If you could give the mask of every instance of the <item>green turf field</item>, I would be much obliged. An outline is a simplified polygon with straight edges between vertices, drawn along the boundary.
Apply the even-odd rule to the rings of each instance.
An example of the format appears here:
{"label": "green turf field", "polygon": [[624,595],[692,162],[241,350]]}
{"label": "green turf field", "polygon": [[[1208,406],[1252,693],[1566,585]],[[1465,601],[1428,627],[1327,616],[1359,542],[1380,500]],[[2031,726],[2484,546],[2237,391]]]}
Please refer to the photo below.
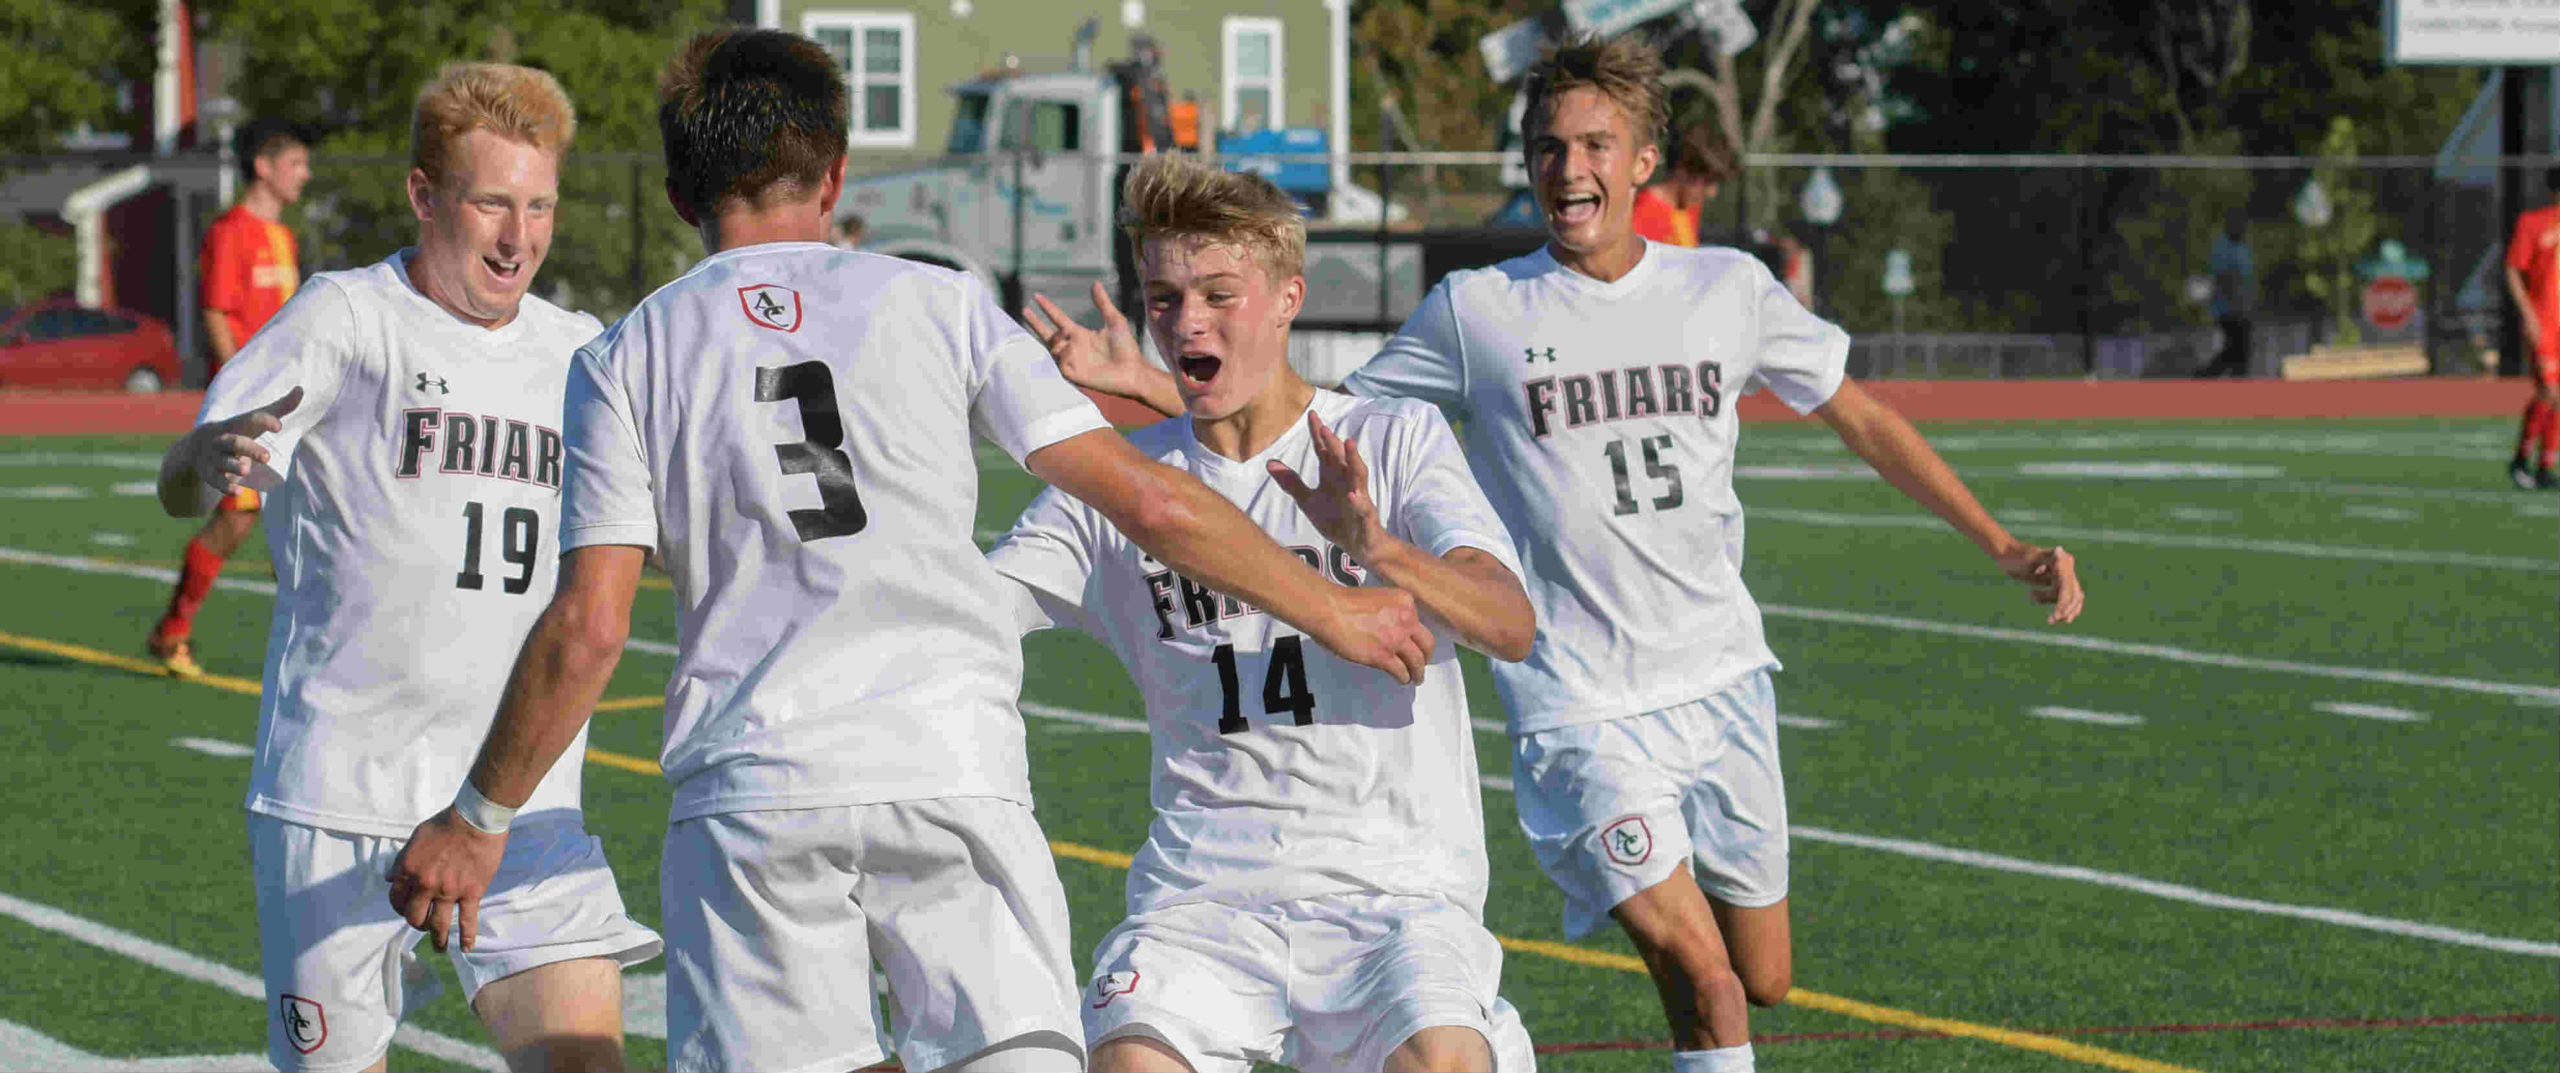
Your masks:
{"label": "green turf field", "polygon": [[[1750,426],[1736,486],[1751,512],[1748,575],[1786,669],[1778,678],[1793,819],[1798,1001],[1754,1017],[1765,1069],[2529,1069],[2560,1058],[2560,680],[2560,495],[2511,491],[2498,472],[2511,436],[2505,421],[1964,424],[1929,429],[1985,501],[2021,534],[2077,553],[2091,599],[2079,625],[2055,630],[1973,550],[1873,479],[1817,424]],[[262,1061],[265,1031],[241,802],[247,760],[200,750],[252,741],[267,612],[263,547],[237,558],[198,622],[200,657],[235,689],[149,677],[130,668],[190,526],[162,518],[148,493],[160,439],[0,437],[0,705],[14,746],[0,753],[0,797],[20,819],[0,873],[0,1069],[63,1068],[89,1054],[193,1068]],[[1503,983],[1554,1070],[1667,1068],[1656,999],[1614,933],[1558,950],[1559,903],[1512,824],[1507,746],[1498,731],[1479,735],[1495,878],[1487,922],[1514,945]],[[1062,712],[1135,718],[1135,689],[1096,643],[1043,634],[1029,643],[1030,741],[1042,823],[1074,856],[1061,858],[1081,959],[1120,912],[1120,870],[1089,858],[1134,850],[1146,827],[1145,739]],[[635,914],[654,923],[665,788],[656,777],[596,764],[587,776],[589,827],[605,840]],[[486,1041],[451,993],[423,1014],[394,1068],[463,1068]],[[658,721],[645,702],[597,717],[594,746],[654,759]],[[1036,485],[985,451],[984,530],[1002,529]],[[654,964],[632,977],[635,1062],[661,1062],[656,980]],[[630,652],[607,697],[648,698],[662,689],[668,659]],[[675,618],[664,591],[644,592],[633,636],[672,642]],[[1478,672],[1475,716],[1498,722],[1498,704]]]}

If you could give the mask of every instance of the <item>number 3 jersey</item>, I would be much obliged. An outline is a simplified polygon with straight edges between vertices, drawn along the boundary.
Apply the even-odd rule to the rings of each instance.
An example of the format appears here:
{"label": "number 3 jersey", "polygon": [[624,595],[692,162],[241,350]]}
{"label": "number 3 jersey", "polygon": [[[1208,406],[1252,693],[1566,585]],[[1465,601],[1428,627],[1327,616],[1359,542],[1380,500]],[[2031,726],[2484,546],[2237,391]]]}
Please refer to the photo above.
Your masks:
{"label": "number 3 jersey", "polygon": [[[596,320],[527,296],[510,322],[494,331],[460,321],[409,284],[405,250],[372,267],[314,275],[213,380],[198,420],[222,420],[271,403],[298,385],[305,396],[265,442],[272,460],[251,482],[268,487],[264,524],[277,578],[248,808],[289,822],[400,839],[453,799],[486,733],[520,644],[553,592],[564,452],[560,421],[569,356],[601,329]],[[527,811],[578,809],[584,731],[524,806]]]}
{"label": "number 3 jersey", "polygon": [[1624,717],[1700,699],[1777,660],[1765,644],[1759,610],[1742,581],[1744,515],[1730,483],[1738,429],[1734,402],[1744,392],[1766,388],[1799,413],[1826,403],[1843,380],[1848,338],[1803,308],[1756,258],[1728,248],[1689,249],[1649,243],[1640,261],[1620,279],[1604,282],[1561,266],[1546,249],[1487,268],[1450,274],[1379,353],[1343,384],[1352,394],[1424,399],[1464,417],[1467,455],[1487,481],[1487,493],[1519,547],[1540,630],[1528,660],[1492,666],[1515,735]]}
{"label": "number 3 jersey", "polygon": [[[1208,589],[1154,561],[1092,508],[1053,489],[1039,495],[987,558],[1026,589],[1025,624],[1074,628],[1100,639],[1116,653],[1143,693],[1154,748],[1150,792],[1156,815],[1127,883],[1129,913],[1193,900],[1252,905],[1355,890],[1443,896],[1480,914],[1487,881],[1477,764],[1467,699],[1449,628],[1434,622],[1438,641],[1419,688],[1341,659],[1259,610]],[[1518,574],[1514,553],[1441,414],[1425,404],[1317,392],[1310,409],[1362,452],[1371,470],[1370,494],[1388,531],[1435,557],[1461,547],[1482,548]],[[1372,584],[1360,565],[1327,541],[1265,469],[1280,460],[1314,484],[1319,462],[1303,418],[1256,457],[1232,461],[1202,446],[1185,416],[1141,430],[1131,437],[1141,453],[1192,474],[1238,507],[1277,542],[1340,584]]]}
{"label": "number 3 jersey", "polygon": [[978,470],[973,428],[1015,459],[1107,424],[1092,403],[1061,376],[1046,352],[963,273],[812,243],[768,243],[716,253],[647,299],[575,358],[568,395],[564,548],[606,544],[659,548],[681,613],[678,658],[668,686],[661,765],[674,788],[671,821],[724,812],[813,808],[959,796],[992,796],[1031,803],[1019,697],[1023,663],[1009,595],[975,543]]}

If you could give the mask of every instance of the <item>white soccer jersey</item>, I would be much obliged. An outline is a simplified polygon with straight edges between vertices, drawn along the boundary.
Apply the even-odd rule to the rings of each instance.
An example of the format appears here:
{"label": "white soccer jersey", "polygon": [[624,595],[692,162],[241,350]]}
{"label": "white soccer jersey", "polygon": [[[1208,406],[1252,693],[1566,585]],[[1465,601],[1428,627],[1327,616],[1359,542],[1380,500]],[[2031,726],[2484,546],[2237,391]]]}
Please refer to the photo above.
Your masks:
{"label": "white soccer jersey", "polygon": [[1844,378],[1846,333],[1806,311],[1755,257],[1727,248],[1690,249],[1650,243],[1640,262],[1618,281],[1602,282],[1559,265],[1546,249],[1484,269],[1453,273],[1434,288],[1381,353],[1344,382],[1354,394],[1424,399],[1465,417],[1466,451],[1522,555],[1527,592],[1540,617],[1538,639],[1527,661],[1492,666],[1516,735],[1641,713],[1701,698],[1776,660],[1765,644],[1759,610],[1742,582],[1743,516],[1730,482],[1738,427],[1734,397],[1764,387],[1801,413],[1826,403]]}
{"label": "white soccer jersey", "polygon": [[[1252,905],[1355,890],[1442,896],[1480,915],[1487,880],[1477,763],[1463,679],[1446,626],[1417,689],[1332,654],[1266,614],[1174,573],[1142,551],[1094,509],[1053,489],[1041,494],[987,558],[1028,589],[1027,623],[1078,628],[1112,647],[1143,692],[1154,749],[1151,794],[1156,816],[1127,880],[1129,913],[1197,900]],[[1462,546],[1484,549],[1517,573],[1516,556],[1440,414],[1424,404],[1317,393],[1311,408],[1368,459],[1373,500],[1388,531],[1436,557]],[[1264,468],[1276,458],[1314,482],[1320,466],[1303,418],[1256,457],[1235,462],[1201,446],[1185,416],[1132,435],[1141,453],[1190,473],[1232,502],[1275,540],[1343,585],[1371,583],[1362,567],[1324,538]]]}
{"label": "white soccer jersey", "polygon": [[978,487],[972,428],[1016,458],[1108,423],[967,274],[811,243],[769,243],[717,253],[651,296],[575,358],[568,397],[564,549],[605,543],[659,548],[681,609],[678,661],[669,683],[661,764],[675,788],[672,820],[722,812],[811,808],[981,794],[1030,803],[1019,699],[1022,655],[1004,586],[973,542]]}
{"label": "white soccer jersey", "polygon": [[[264,440],[273,458],[251,483],[269,487],[264,520],[277,579],[248,809],[280,819],[348,832],[402,838],[453,799],[492,721],[509,666],[554,588],[563,451],[562,401],[569,356],[601,328],[595,319],[528,296],[511,322],[493,331],[462,322],[410,285],[406,250],[367,268],[314,275],[216,377],[203,402],[199,421],[227,419],[303,387],[304,399]],[[578,810],[584,731],[523,807],[527,810]]]}

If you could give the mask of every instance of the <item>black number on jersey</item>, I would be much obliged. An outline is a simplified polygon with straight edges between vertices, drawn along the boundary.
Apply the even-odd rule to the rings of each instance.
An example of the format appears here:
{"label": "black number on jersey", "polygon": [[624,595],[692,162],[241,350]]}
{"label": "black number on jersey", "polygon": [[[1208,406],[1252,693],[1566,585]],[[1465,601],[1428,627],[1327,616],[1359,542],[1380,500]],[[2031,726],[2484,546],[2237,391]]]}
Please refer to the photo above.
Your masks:
{"label": "black number on jersey", "polygon": [[[516,577],[501,579],[503,592],[520,595],[529,589],[539,552],[540,519],[538,513],[530,508],[510,507],[502,514],[502,545],[499,554],[504,561],[520,568]],[[463,565],[456,577],[457,588],[476,590],[483,589],[485,578],[480,571],[485,506],[479,501],[465,503],[463,511],[465,522]]]}
{"label": "black number on jersey", "polygon": [[[1263,692],[1266,715],[1290,714],[1294,725],[1312,725],[1316,702],[1307,683],[1301,638],[1294,634],[1273,639]],[[1219,671],[1223,694],[1223,705],[1219,725],[1219,733],[1239,733],[1249,727],[1240,710],[1240,686],[1234,645],[1221,643],[1213,652],[1213,660]]]}
{"label": "black number on jersey", "polygon": [[761,402],[796,401],[806,436],[802,442],[775,445],[774,449],[784,475],[812,474],[816,478],[823,506],[818,509],[795,509],[787,512],[803,542],[858,533],[867,526],[867,515],[854,480],[849,456],[842,450],[843,432],[831,370],[825,363],[815,360],[788,366],[756,369],[755,398]]}
{"label": "black number on jersey", "polygon": [[[1666,434],[1640,439],[1646,477],[1667,483],[1667,490],[1651,498],[1652,505],[1658,512],[1678,508],[1685,501],[1682,481],[1677,466],[1663,463],[1661,455],[1673,445],[1673,437]],[[1625,439],[1612,441],[1603,448],[1613,471],[1616,498],[1613,513],[1620,516],[1638,513],[1640,506],[1632,491]]]}

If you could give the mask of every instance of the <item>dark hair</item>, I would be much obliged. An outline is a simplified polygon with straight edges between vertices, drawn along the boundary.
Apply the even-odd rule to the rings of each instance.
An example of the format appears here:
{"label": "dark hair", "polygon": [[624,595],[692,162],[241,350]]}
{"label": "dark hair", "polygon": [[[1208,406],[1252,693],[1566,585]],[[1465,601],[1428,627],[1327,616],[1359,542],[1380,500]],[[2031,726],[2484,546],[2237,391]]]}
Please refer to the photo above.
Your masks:
{"label": "dark hair", "polygon": [[1698,123],[1684,131],[1674,144],[1670,159],[1674,175],[1702,178],[1710,183],[1721,184],[1735,180],[1741,173],[1740,162],[1713,119]]}
{"label": "dark hair", "polygon": [[2549,192],[2560,193],[2560,167],[2553,167],[2546,172],[2546,188]]}
{"label": "dark hair", "polygon": [[258,118],[238,127],[233,136],[235,163],[242,183],[256,182],[255,162],[295,147],[308,147],[312,140],[299,126],[278,119]]}
{"label": "dark hair", "polygon": [[792,197],[818,186],[830,167],[845,156],[848,138],[849,94],[836,59],[815,41],[779,30],[718,30],[694,37],[670,61],[660,80],[658,117],[671,192],[696,211],[709,213],[736,199],[759,205],[772,196]]}

